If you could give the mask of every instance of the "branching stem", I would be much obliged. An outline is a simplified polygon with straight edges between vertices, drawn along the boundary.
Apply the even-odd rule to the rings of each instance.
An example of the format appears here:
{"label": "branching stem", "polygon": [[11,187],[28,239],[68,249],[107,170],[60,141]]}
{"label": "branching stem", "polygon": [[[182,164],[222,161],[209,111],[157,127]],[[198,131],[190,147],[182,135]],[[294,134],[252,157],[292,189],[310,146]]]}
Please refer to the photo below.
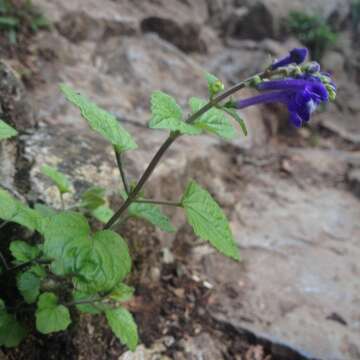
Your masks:
{"label": "branching stem", "polygon": [[124,170],[122,158],[121,153],[120,153],[114,148],[116,159],[117,164],[120,174],[122,181],[126,194],[129,194],[130,190],[130,189],[126,175]]}
{"label": "branching stem", "polygon": [[[171,132],[169,136],[161,146],[150,162],[148,166],[135,187],[128,195],[128,197],[122,205],[115,213],[112,217],[104,227],[104,229],[108,229],[112,227],[117,221],[125,210],[135,201],[138,195],[158,164],[162,157],[175,140],[181,135],[179,132]],[[240,90],[244,88],[247,84],[253,77],[253,76],[235,85],[229,89],[225,91],[219,95],[211,99],[209,102],[196,112],[189,116],[186,121],[188,123],[192,123],[209,110],[221,102]],[[257,75],[262,79],[265,74],[264,72]]]}

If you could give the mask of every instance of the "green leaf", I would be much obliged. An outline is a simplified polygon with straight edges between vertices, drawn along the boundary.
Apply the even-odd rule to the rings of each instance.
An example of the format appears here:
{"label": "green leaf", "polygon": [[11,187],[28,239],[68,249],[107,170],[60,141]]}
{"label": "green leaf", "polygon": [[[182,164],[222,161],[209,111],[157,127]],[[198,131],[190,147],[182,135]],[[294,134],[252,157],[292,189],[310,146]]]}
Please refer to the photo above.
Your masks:
{"label": "green leaf", "polygon": [[0,120],[0,140],[1,140],[13,137],[17,135],[17,131],[6,123],[4,121]]}
{"label": "green leaf", "polygon": [[[201,129],[210,133],[213,133],[225,139],[232,139],[236,136],[236,132],[234,128],[230,122],[222,111],[216,108],[211,108],[196,120],[195,120],[193,124],[200,129]],[[189,104],[192,111],[194,113],[201,109],[207,102],[201,99],[194,97],[190,99]]]}
{"label": "green leaf", "polygon": [[[95,307],[94,305],[89,303],[85,304],[77,304],[76,306],[78,310],[84,313],[97,314],[98,314],[102,313],[105,309],[105,308],[101,303],[101,301],[97,302],[95,302]],[[90,299],[95,299],[99,296],[96,294],[89,294],[84,292],[78,291],[74,291],[73,293],[73,297],[74,301],[80,301]]]}
{"label": "green leaf", "polygon": [[132,203],[128,209],[129,215],[136,218],[144,219],[148,221],[153,225],[158,227],[162,230],[170,233],[175,232],[175,228],[172,225],[168,217],[162,213],[158,206],[152,204],[142,203]]}
{"label": "green leaf", "polygon": [[38,203],[34,206],[35,211],[37,212],[39,217],[38,222],[38,227],[37,229],[41,235],[44,233],[45,229],[49,222],[51,217],[57,214],[57,212],[53,209],[45,205]]}
{"label": "green leaf", "polygon": [[121,302],[125,302],[128,301],[133,298],[134,293],[135,289],[133,287],[129,287],[129,286],[123,283],[120,283],[114,288],[110,295],[109,295],[111,299]]}
{"label": "green leaf", "polygon": [[106,139],[115,146],[116,150],[119,152],[136,149],[137,145],[129,134],[119,123],[113,115],[100,108],[85,97],[80,95],[68,85],[63,84],[59,86],[61,90],[64,93],[67,100],[79,108],[84,119],[87,120],[91,128],[102,135]]}
{"label": "green leaf", "polygon": [[96,233],[88,246],[81,249],[81,253],[77,261],[78,264],[77,271],[80,275],[76,277],[76,286],[80,291],[93,293],[96,292],[104,292],[109,291],[125,278],[131,269],[131,260],[127,245],[121,236],[109,230],[104,230]]}
{"label": "green leaf", "polygon": [[45,241],[43,250],[46,256],[55,260],[55,261],[52,265],[52,271],[59,275],[75,272],[77,259],[82,251],[90,246],[90,228],[85,217],[78,213],[72,212],[62,212],[50,218],[44,232]]}
{"label": "green leaf", "polygon": [[10,347],[14,347],[18,346],[25,337],[27,333],[25,328],[17,321],[13,315],[8,314],[3,307],[0,311],[0,346]]}
{"label": "green leaf", "polygon": [[244,136],[247,136],[248,134],[248,132],[245,121],[241,118],[235,109],[234,109],[223,107],[222,110],[224,111],[234,118],[239,124],[243,132]]}
{"label": "green leaf", "polygon": [[194,135],[201,134],[202,131],[194,126],[183,121],[182,116],[182,110],[176,102],[172,97],[160,91],[157,91],[152,94],[151,99],[151,108],[152,116],[149,125],[150,128],[161,129],[168,129],[172,131],[178,131],[183,134]]}
{"label": "green leaf", "polygon": [[111,219],[114,214],[113,210],[106,205],[103,205],[93,210],[91,213],[92,216],[101,222],[105,224]]}
{"label": "green leaf", "polygon": [[35,264],[29,268],[28,272],[33,274],[35,275],[41,280],[45,278],[47,274],[46,275],[46,270],[41,266],[37,264]]}
{"label": "green leaf", "polygon": [[104,200],[105,193],[105,189],[104,189],[100,187],[94,186],[84,192],[81,196],[81,200],[80,207],[87,208],[85,209],[93,210],[105,204],[105,198]]}
{"label": "green leaf", "polygon": [[121,307],[116,309],[108,310],[105,312],[108,323],[110,327],[114,333],[120,340],[124,344],[128,346],[131,351],[135,351],[138,343],[138,335],[137,326],[130,312],[124,308]]}
{"label": "green leaf", "polygon": [[17,280],[17,286],[19,290],[25,301],[29,304],[34,303],[36,300],[39,294],[40,290],[40,285],[41,281],[39,277],[34,274],[33,272],[27,271],[28,272],[21,273],[18,275]]}
{"label": "green leaf", "polygon": [[186,213],[187,219],[197,236],[204,240],[208,240],[216,249],[225,255],[236,260],[240,260],[239,251],[236,245],[225,214],[208,192],[199,186],[195,181],[191,181],[188,185],[181,201]]}
{"label": "green leaf", "polygon": [[39,214],[35,210],[31,209],[26,205],[12,197],[9,193],[4,190],[0,188],[0,219],[2,219],[10,222],[14,222],[24,226],[31,230],[38,229],[39,218],[40,220]]}
{"label": "green leaf", "polygon": [[37,309],[35,314],[36,318],[36,327],[39,332],[43,334],[48,334],[54,332],[63,331],[68,327],[71,322],[69,311],[65,306],[58,304],[58,299],[56,295],[49,292],[47,292],[40,295],[37,305]]}
{"label": "green leaf", "polygon": [[29,245],[29,244],[23,241],[17,240],[16,241],[12,241],[10,244],[10,251],[13,257],[20,263],[30,261],[36,258],[40,255],[40,251],[37,247]]}
{"label": "green leaf", "polygon": [[57,187],[61,193],[67,193],[71,191],[71,186],[69,181],[67,177],[55,168],[47,165],[43,165],[41,168],[41,172],[46,176],[52,180],[52,181]]}
{"label": "green leaf", "polygon": [[19,22],[19,21],[17,18],[8,16],[1,16],[0,19],[0,28],[13,28],[18,26]]}

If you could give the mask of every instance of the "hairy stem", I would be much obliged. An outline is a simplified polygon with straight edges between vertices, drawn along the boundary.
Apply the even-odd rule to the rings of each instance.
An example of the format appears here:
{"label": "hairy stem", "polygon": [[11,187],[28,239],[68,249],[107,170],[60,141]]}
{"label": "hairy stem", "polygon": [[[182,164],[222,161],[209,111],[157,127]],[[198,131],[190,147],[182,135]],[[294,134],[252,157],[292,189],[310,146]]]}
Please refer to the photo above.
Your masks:
{"label": "hairy stem", "polygon": [[[112,217],[104,227],[104,229],[107,229],[114,225],[121,215],[130,205],[136,198],[151,175],[164,154],[172,144],[181,134],[178,132],[172,132],[156,153],[143,174],[134,189],[130,192],[128,197],[122,205],[115,213]],[[212,108],[235,93],[244,88],[247,84],[253,77],[253,76],[235,85],[209,101],[209,102],[196,112],[189,116],[186,121],[188,123],[192,123],[205,113]],[[261,73],[256,75],[263,78],[266,73]]]}
{"label": "hairy stem", "polygon": [[181,203],[179,202],[174,202],[158,200],[146,199],[137,199],[139,200],[134,200],[135,203],[140,203],[162,205],[168,206],[181,207]]}
{"label": "hairy stem", "polygon": [[121,153],[120,153],[114,148],[116,159],[117,164],[120,174],[122,181],[126,194],[129,194],[130,190],[130,189],[126,175],[123,167],[123,163]]}

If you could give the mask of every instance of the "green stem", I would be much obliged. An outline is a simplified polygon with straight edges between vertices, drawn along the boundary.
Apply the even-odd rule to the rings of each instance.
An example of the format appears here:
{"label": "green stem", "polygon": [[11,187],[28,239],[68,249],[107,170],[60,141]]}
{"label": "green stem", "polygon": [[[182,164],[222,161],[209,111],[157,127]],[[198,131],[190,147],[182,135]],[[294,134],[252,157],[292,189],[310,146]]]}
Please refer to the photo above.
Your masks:
{"label": "green stem", "polygon": [[[112,217],[104,227],[104,229],[108,229],[115,224],[122,214],[131,204],[136,198],[151,175],[164,154],[172,144],[181,134],[178,132],[172,132],[156,153],[138,182],[134,189],[130,192],[128,197],[122,205],[115,213]],[[186,121],[188,123],[192,123],[201,116],[213,107],[219,103],[245,87],[247,83],[254,77],[253,76],[235,85],[226,91],[215,97],[209,101],[209,102],[196,112],[188,117]],[[262,78],[265,76],[265,73],[261,73],[256,75]]]}
{"label": "green stem", "polygon": [[137,199],[139,200],[134,200],[135,203],[143,203],[161,205],[177,207],[181,207],[183,205],[179,202],[172,202],[159,200],[141,199]]}
{"label": "green stem", "polygon": [[63,194],[60,190],[60,196],[61,206],[61,210],[64,211],[65,209],[65,204],[63,196]]}
{"label": "green stem", "polygon": [[90,299],[92,298],[77,300],[70,302],[64,304],[64,305],[69,307],[72,306],[84,304],[91,304],[102,301],[105,298],[103,297],[98,297]]}
{"label": "green stem", "polygon": [[114,148],[117,164],[120,174],[123,184],[126,194],[129,194],[130,190],[130,189],[125,172],[123,167],[123,163],[121,153],[120,153]]}

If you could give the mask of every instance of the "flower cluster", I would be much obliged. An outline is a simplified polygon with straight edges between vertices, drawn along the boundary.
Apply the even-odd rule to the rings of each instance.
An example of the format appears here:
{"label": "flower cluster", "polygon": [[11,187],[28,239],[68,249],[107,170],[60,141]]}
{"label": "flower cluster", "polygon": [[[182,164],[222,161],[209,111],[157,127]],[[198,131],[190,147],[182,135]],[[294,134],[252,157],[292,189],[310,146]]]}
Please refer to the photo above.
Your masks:
{"label": "flower cluster", "polygon": [[[336,93],[336,86],[331,79],[329,74],[320,71],[320,65],[315,62],[306,63],[300,67],[291,64],[300,65],[305,59],[307,55],[307,49],[293,49],[288,56],[272,64],[269,68],[270,78],[264,79],[256,85],[256,89],[262,94],[252,97],[237,101],[234,105],[236,109],[242,109],[254,105],[262,103],[281,103],[288,107],[290,121],[297,127],[301,127],[305,123],[309,121],[311,115],[321,103],[326,103],[335,99]],[[279,74],[286,74],[279,78],[272,79],[271,75],[279,76]]]}

